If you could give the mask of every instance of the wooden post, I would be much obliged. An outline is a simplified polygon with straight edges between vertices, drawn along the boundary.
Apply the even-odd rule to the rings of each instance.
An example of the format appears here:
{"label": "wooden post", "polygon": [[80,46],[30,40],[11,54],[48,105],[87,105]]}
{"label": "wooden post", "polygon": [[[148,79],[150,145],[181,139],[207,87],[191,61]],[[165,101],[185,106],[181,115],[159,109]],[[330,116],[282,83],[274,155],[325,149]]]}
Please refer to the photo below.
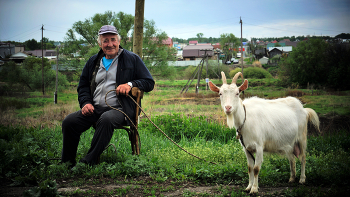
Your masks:
{"label": "wooden post", "polygon": [[56,81],[55,88],[54,99],[54,103],[57,104],[57,98],[58,84],[58,64],[59,50],[58,46],[57,45],[57,50],[56,65]]}
{"label": "wooden post", "polygon": [[144,6],[145,0],[136,0],[135,3],[135,9],[134,28],[133,49],[133,52],[137,54],[141,59],[142,57],[143,39],[143,31],[144,13]]}
{"label": "wooden post", "polygon": [[45,95],[44,84],[44,61],[43,57],[44,59],[43,48],[43,32],[44,28],[43,30],[43,24],[41,29],[42,31],[42,41],[41,46],[42,44],[41,48],[42,46],[42,91],[43,95]]}

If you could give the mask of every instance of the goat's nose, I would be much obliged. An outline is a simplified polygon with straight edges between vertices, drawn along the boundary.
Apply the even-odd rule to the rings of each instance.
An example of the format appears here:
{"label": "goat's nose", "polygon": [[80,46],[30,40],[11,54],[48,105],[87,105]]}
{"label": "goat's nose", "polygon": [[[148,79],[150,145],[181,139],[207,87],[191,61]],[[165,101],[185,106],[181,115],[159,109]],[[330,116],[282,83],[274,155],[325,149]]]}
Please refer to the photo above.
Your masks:
{"label": "goat's nose", "polygon": [[232,107],[233,106],[225,106],[226,111],[230,111]]}

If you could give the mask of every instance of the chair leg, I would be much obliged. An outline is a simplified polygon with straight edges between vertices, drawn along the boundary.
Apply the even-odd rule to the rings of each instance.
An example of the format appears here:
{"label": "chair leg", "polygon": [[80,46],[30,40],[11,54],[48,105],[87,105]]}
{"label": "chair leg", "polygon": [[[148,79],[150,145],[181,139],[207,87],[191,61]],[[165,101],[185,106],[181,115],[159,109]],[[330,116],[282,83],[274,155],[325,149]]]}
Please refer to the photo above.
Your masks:
{"label": "chair leg", "polygon": [[131,142],[132,154],[135,155],[135,154],[138,155],[140,154],[139,139],[139,135],[137,131],[138,130],[133,130],[131,133],[131,137],[132,135],[130,142]]}
{"label": "chair leg", "polygon": [[139,141],[140,137],[139,139],[139,134],[136,130],[135,135],[135,144],[136,154],[139,155],[140,153]]}

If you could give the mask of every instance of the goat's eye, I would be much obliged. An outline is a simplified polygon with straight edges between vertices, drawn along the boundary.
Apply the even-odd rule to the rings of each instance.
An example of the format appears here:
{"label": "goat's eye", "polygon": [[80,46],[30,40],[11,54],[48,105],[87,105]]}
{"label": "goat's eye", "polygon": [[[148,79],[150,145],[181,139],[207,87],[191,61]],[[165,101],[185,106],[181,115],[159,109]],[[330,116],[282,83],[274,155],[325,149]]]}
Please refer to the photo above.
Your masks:
{"label": "goat's eye", "polygon": [[239,92],[235,94],[238,96],[239,94]]}
{"label": "goat's eye", "polygon": [[219,96],[222,96],[222,93],[219,93]]}

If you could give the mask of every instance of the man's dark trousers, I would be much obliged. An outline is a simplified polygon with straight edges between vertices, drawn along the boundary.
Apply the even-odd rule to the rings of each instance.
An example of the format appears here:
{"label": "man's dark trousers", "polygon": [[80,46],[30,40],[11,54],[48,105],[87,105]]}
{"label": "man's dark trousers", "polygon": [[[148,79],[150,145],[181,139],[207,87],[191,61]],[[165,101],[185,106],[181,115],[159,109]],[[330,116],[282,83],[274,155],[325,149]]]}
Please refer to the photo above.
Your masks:
{"label": "man's dark trousers", "polygon": [[109,143],[113,135],[114,129],[125,123],[125,115],[118,111],[110,108],[93,107],[95,108],[94,113],[90,116],[83,116],[81,110],[68,115],[63,121],[62,124],[63,141],[62,156],[62,162],[71,162],[72,165],[75,165],[76,161],[76,157],[77,149],[80,139],[80,135],[91,127],[96,122],[96,127],[95,132],[93,138],[91,142],[91,146],[86,156],[79,161],[92,165],[97,164],[99,156],[101,155],[105,148]]}

